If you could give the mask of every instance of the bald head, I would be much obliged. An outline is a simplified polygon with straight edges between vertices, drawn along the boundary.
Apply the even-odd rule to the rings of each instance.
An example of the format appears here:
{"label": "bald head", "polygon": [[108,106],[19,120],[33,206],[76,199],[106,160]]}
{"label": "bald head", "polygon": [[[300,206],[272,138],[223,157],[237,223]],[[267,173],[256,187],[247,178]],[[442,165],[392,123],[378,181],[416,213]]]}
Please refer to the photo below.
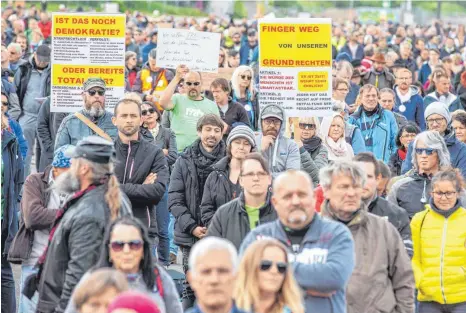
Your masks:
{"label": "bald head", "polygon": [[202,90],[202,83],[201,74],[198,72],[191,71],[186,74],[185,79],[185,87],[187,90],[187,96],[192,100],[201,100],[202,98],[201,94]]}
{"label": "bald head", "polygon": [[273,193],[277,192],[280,187],[284,185],[282,184],[287,184],[290,179],[298,178],[298,177],[302,179],[306,182],[306,186],[309,186],[310,190],[313,190],[313,184],[311,179],[309,175],[305,172],[301,170],[290,170],[283,172],[274,180],[273,185]]}

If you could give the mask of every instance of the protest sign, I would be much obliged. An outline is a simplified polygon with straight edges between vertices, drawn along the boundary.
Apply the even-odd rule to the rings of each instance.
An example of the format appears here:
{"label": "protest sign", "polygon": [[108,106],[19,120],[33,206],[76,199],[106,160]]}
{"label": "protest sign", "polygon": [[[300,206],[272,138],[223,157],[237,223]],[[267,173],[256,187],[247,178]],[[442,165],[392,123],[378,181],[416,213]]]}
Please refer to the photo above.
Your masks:
{"label": "protest sign", "polygon": [[175,69],[179,65],[185,64],[190,70],[195,71],[213,73],[218,72],[218,61],[220,49],[220,34],[185,30],[181,29],[173,29],[163,28],[158,30],[157,63],[158,67]]}
{"label": "protest sign", "polygon": [[286,111],[287,116],[293,117],[314,116],[319,117],[331,114],[331,87],[332,56],[331,33],[331,19],[260,19],[259,23],[260,89],[260,106],[273,103],[281,105]]}
{"label": "protest sign", "polygon": [[52,13],[52,49],[51,58],[52,62],[51,73],[51,112],[75,112],[81,110],[83,106],[82,94],[84,81],[90,77],[99,77],[105,80],[107,85],[106,98],[106,110],[112,110],[118,100],[124,96],[124,89],[125,81],[124,77],[125,65],[125,27],[126,19],[124,14],[100,14],[78,13]]}
{"label": "protest sign", "polygon": [[232,75],[235,69],[236,68],[219,68],[217,73],[203,73],[202,76],[202,82],[203,90],[210,90],[211,83],[217,78],[224,78],[228,80],[229,81],[231,81]]}

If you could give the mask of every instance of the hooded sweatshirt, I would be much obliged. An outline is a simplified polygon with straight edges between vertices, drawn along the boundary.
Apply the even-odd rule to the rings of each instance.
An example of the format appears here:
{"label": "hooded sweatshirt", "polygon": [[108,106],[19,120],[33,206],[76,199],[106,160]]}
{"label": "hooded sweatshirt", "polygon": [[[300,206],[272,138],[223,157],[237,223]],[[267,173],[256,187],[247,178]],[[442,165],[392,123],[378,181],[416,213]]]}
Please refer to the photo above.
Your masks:
{"label": "hooded sweatshirt", "polygon": [[394,89],[396,95],[395,100],[395,106],[393,111],[401,114],[405,116],[408,121],[414,122],[424,131],[426,127],[424,115],[424,101],[419,92],[420,92],[418,87],[413,85],[409,88],[407,95],[402,95],[398,87],[395,84]]}
{"label": "hooded sweatshirt", "polygon": [[256,142],[258,149],[266,159],[267,160],[271,171],[274,178],[280,174],[280,173],[290,169],[294,169],[299,170],[301,167],[301,160],[298,145],[291,139],[284,137],[286,116],[284,110],[278,105],[270,104],[263,107],[261,111],[259,120],[262,121],[264,117],[274,117],[278,118],[282,121],[278,135],[273,144],[266,150],[260,151],[263,134],[261,129],[263,124],[261,122],[259,126],[260,130],[260,134],[256,136]]}
{"label": "hooded sweatshirt", "polygon": [[426,96],[424,99],[424,107],[427,108],[431,103],[436,102],[440,102],[444,103],[446,107],[450,112],[454,112],[456,110],[461,108],[459,100],[459,98],[455,95],[449,92],[448,94],[444,95],[440,95],[435,91]]}

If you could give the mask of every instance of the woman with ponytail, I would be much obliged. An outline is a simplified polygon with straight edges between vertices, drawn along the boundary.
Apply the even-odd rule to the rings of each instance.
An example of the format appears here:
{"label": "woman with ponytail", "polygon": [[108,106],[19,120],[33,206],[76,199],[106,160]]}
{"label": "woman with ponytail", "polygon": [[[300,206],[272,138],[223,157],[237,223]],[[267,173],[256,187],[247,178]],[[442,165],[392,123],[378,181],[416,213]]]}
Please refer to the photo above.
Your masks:
{"label": "woman with ponytail", "polygon": [[131,209],[128,205],[129,202],[120,191],[118,182],[113,174],[115,155],[115,151],[112,143],[100,137],[90,136],[78,142],[76,146],[64,152],[71,160],[71,166],[69,170],[57,178],[51,188],[59,194],[65,194],[69,195],[64,203],[58,211],[52,226],[48,242],[43,253],[39,258],[37,265],[39,269],[38,273],[27,279],[24,285],[23,294],[31,299],[38,290],[38,300],[36,312],[61,312],[65,310],[73,290],[86,271],[96,264],[103,243],[105,230],[108,225],[119,216],[131,215]]}

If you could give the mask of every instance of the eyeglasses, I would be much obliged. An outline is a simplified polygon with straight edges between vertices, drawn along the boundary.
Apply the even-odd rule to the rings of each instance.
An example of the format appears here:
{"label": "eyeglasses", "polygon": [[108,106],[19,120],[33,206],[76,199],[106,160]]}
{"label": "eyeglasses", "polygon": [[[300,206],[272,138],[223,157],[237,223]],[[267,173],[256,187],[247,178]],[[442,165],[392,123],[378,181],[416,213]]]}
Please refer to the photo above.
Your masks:
{"label": "eyeglasses", "polygon": [[96,93],[100,96],[104,96],[105,94],[105,90],[91,90],[87,91],[90,96],[95,96],[96,94]]}
{"label": "eyeglasses", "polygon": [[299,128],[303,130],[307,129],[311,130],[315,130],[316,129],[316,125],[314,124],[303,123],[299,123]]}
{"label": "eyeglasses", "polygon": [[282,123],[281,122],[279,119],[266,119],[264,120],[263,120],[265,124],[265,125],[269,126],[273,124],[273,125],[278,126]]}
{"label": "eyeglasses", "polygon": [[276,263],[269,260],[262,260],[260,264],[260,270],[263,271],[269,271],[271,268],[273,264],[275,264],[278,272],[281,274],[282,274],[286,273],[288,265],[286,263],[282,262],[276,262]]}
{"label": "eyeglasses", "polygon": [[447,198],[445,199],[449,199],[454,198],[452,197],[458,193],[456,192],[451,192],[453,191],[448,192],[444,192],[434,191],[432,192],[434,196],[440,199],[444,196]]}
{"label": "eyeglasses", "polygon": [[125,245],[128,245],[130,249],[131,250],[136,251],[141,249],[143,245],[143,241],[141,240],[133,240],[128,242],[118,241],[114,241],[110,243],[110,246],[113,251],[118,252],[122,251],[123,250]]}
{"label": "eyeglasses", "polygon": [[424,153],[428,156],[432,155],[436,150],[437,149],[427,148],[417,148],[415,149],[416,153],[417,154],[422,155]]}
{"label": "eyeglasses", "polygon": [[198,82],[186,82],[184,83],[188,86],[193,86],[191,85],[198,86],[202,83]]}
{"label": "eyeglasses", "polygon": [[433,119],[428,119],[426,120],[429,125],[433,125],[434,123],[436,124],[440,124],[446,119],[442,118],[437,118]]}
{"label": "eyeglasses", "polygon": [[265,172],[258,172],[256,173],[247,173],[241,174],[241,176],[247,178],[251,178],[256,177],[260,179],[267,177],[269,175]]}
{"label": "eyeglasses", "polygon": [[409,134],[402,135],[401,138],[407,138],[411,139],[416,137],[418,135],[414,133],[407,133]]}
{"label": "eyeglasses", "polygon": [[240,75],[240,77],[244,80],[251,80],[252,78],[252,76],[246,75]]}
{"label": "eyeglasses", "polygon": [[337,91],[344,92],[349,92],[349,89],[345,88],[341,89],[336,89]]}
{"label": "eyeglasses", "polygon": [[142,110],[141,112],[142,116],[146,116],[148,113],[151,114],[155,113],[157,111],[153,108],[149,108],[148,110]]}

